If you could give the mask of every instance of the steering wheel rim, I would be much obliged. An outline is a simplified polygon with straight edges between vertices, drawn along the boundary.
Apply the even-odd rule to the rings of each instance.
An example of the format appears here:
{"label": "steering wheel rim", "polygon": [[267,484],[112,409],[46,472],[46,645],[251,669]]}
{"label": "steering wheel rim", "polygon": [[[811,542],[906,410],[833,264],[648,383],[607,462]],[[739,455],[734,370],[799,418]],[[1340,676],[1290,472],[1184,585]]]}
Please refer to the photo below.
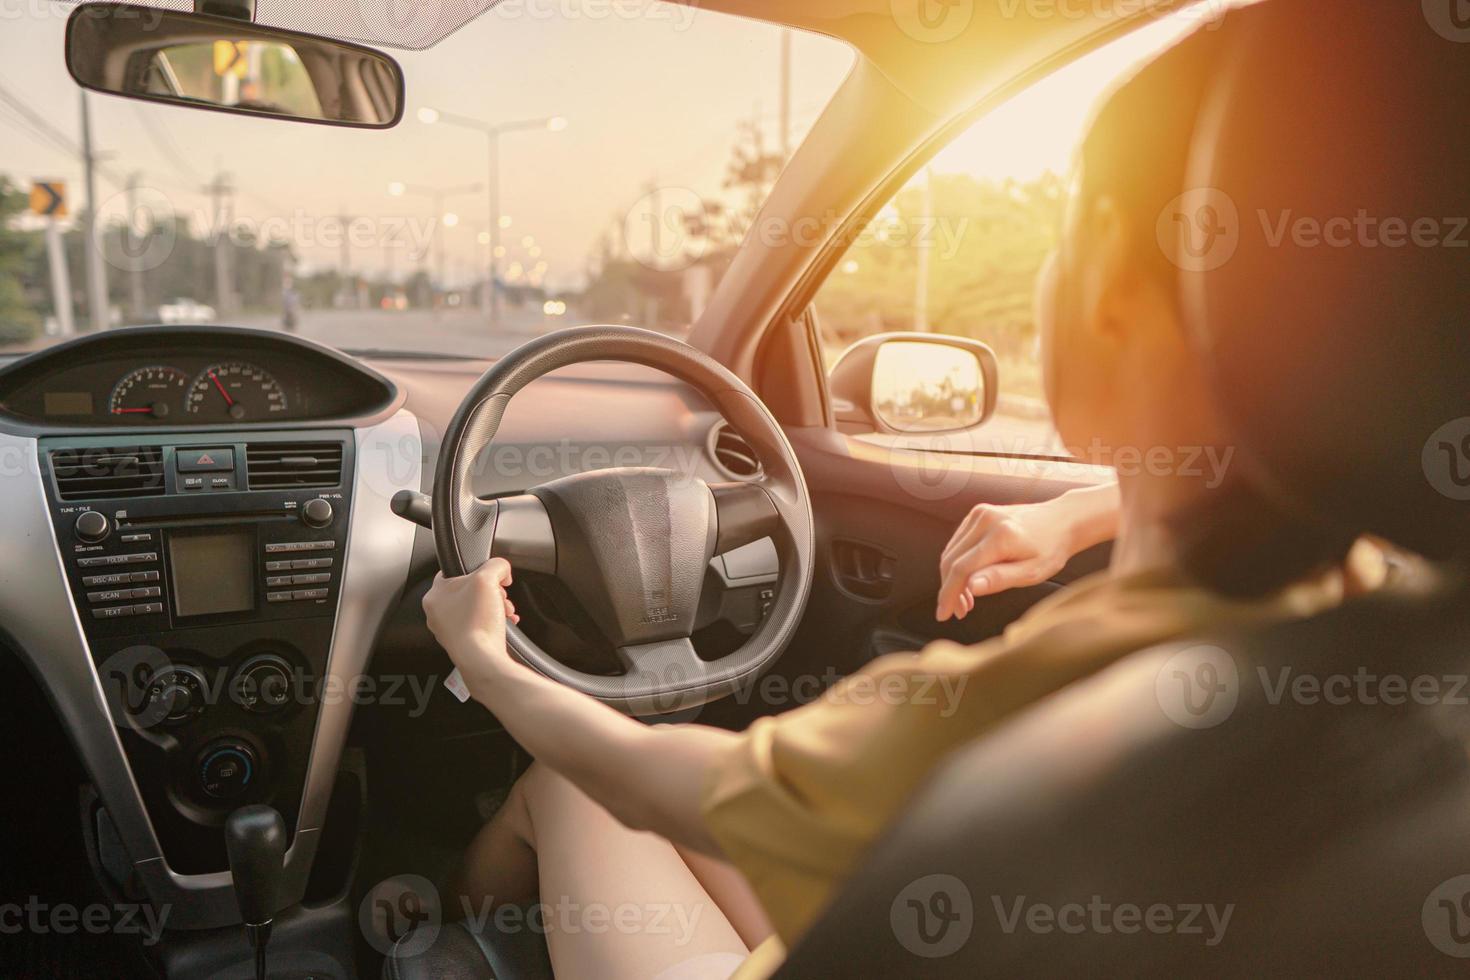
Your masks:
{"label": "steering wheel rim", "polygon": [[[514,566],[554,574],[570,585],[618,652],[626,673],[612,676],[585,673],[555,660],[517,627],[507,622],[507,643],[513,653],[534,670],[625,712],[648,716],[685,710],[731,694],[755,680],[784,651],[805,609],[813,572],[814,539],[809,493],[797,459],[777,420],[740,379],[706,354],[674,338],[643,329],[613,325],[569,328],[528,341],[502,358],[475,383],[455,413],[442,443],[431,497],[435,545],[445,577],[469,573],[492,557],[506,557]],[[509,402],[523,387],[553,370],[598,359],[636,363],[668,373],[699,391],[749,443],[762,463],[762,476],[746,482],[709,485],[695,476],[650,469],[615,468],[564,477],[512,497],[482,501],[473,490],[476,463],[492,443]],[[689,639],[709,558],[767,536],[777,545],[780,576],[769,614],[741,648],[713,662],[698,658]],[[627,569],[628,546],[633,548],[634,569]]]}

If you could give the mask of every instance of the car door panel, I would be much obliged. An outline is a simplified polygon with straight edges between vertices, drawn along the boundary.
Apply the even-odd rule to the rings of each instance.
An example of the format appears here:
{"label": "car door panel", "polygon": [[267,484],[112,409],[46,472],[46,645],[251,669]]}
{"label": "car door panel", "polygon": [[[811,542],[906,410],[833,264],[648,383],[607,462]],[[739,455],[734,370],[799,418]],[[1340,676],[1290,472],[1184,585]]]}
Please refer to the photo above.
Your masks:
{"label": "car door panel", "polygon": [[791,678],[810,673],[850,673],[878,655],[917,649],[938,638],[973,644],[997,635],[1035,603],[1073,580],[1105,567],[1111,550],[1105,545],[1078,555],[1048,583],[982,598],[967,618],[942,624],[934,620],[941,552],[960,521],[976,503],[1015,504],[1045,500],[1084,483],[1075,464],[1037,460],[1018,461],[962,454],[937,454],[895,450],[824,428],[788,429],[812,494],[819,559],[806,618],[792,645],[775,670]]}

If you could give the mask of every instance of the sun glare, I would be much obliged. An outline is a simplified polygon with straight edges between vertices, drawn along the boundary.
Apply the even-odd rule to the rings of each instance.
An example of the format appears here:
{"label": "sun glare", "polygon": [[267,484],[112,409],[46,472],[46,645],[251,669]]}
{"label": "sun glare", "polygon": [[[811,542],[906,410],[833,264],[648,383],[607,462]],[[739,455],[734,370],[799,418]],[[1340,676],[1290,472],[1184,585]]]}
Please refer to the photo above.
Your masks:
{"label": "sun glare", "polygon": [[963,173],[997,179],[1030,180],[1046,172],[1065,174],[1070,167],[1071,157],[1098,100],[1127,76],[1130,68],[1143,63],[1195,28],[1211,29],[1200,13],[1186,9],[1135,31],[1056,71],[992,112],[935,156],[931,166],[936,173]]}

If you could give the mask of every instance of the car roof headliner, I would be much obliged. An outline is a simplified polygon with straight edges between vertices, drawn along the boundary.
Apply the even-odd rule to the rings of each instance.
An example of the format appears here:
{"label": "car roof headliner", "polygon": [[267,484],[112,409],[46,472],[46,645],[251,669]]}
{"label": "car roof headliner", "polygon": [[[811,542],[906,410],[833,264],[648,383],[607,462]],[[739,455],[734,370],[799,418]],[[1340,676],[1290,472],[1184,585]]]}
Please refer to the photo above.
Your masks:
{"label": "car roof headliner", "polygon": [[[981,93],[975,89],[1020,75],[1039,65],[1090,47],[1098,39],[1157,15],[1198,4],[1210,11],[1236,0],[1092,0],[1086,5],[1022,0],[989,3],[978,0],[668,0],[680,4],[830,36],[852,45],[919,103],[938,113],[952,112]],[[390,48],[421,50],[429,48],[498,5],[543,3],[547,0],[256,0],[255,21],[260,24]],[[193,10],[193,0],[140,0],[144,5],[175,10]],[[553,0],[562,3],[643,4],[651,0]],[[944,26],[934,28],[936,10]]]}

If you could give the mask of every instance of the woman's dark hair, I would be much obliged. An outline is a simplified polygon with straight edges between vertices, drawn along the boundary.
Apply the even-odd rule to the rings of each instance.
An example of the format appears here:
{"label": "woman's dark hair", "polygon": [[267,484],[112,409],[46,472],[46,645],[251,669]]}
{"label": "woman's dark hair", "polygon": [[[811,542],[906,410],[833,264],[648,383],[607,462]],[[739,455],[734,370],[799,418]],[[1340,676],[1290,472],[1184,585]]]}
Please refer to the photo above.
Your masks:
{"label": "woman's dark hair", "polygon": [[[1099,108],[1078,153],[1083,199],[1107,195],[1133,220],[1132,245],[1135,263],[1177,298],[1182,264],[1160,242],[1155,230],[1160,216],[1186,189],[1196,125],[1235,32],[1247,11],[1241,10],[1204,24],[1148,63],[1113,92]],[[1221,483],[1197,506],[1175,516],[1173,528],[1181,545],[1185,573],[1216,592],[1239,597],[1261,597],[1344,559],[1357,534],[1334,529],[1275,502],[1234,465]]]}

